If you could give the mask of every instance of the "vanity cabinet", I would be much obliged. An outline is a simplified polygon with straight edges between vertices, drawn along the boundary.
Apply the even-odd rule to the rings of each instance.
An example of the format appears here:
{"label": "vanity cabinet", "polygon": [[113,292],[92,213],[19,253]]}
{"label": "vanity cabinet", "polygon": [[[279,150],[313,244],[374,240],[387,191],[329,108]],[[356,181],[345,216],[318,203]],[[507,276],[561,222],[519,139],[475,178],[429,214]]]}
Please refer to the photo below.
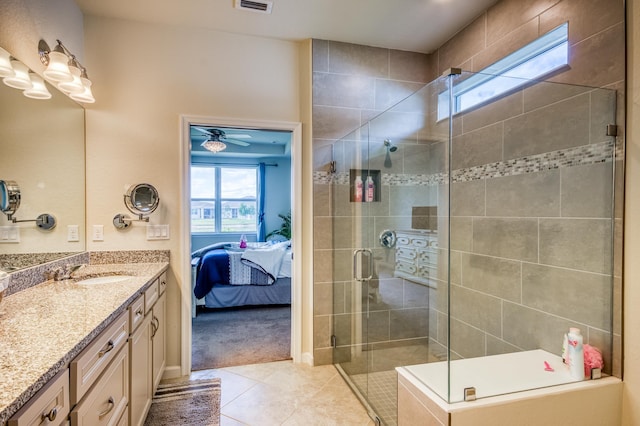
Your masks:
{"label": "vanity cabinet", "polygon": [[65,369],[59,373],[44,387],[23,407],[9,420],[8,426],[14,426],[59,425],[66,423],[67,417],[70,411],[69,398],[69,370]]}
{"label": "vanity cabinet", "polygon": [[152,392],[152,380],[150,367],[152,362],[152,348],[150,344],[152,331],[151,324],[151,316],[145,315],[143,320],[131,335],[130,339],[129,348],[131,361],[130,364],[130,415],[129,424],[133,426],[143,424],[146,415],[150,407],[153,395]]}
{"label": "vanity cabinet", "polygon": [[164,372],[166,364],[166,296],[165,292],[167,284],[166,272],[159,277],[158,284],[158,291],[159,297],[152,309],[152,313],[154,328],[152,336],[152,350],[153,354],[152,365],[153,389],[155,393]]}
{"label": "vanity cabinet", "polygon": [[[166,297],[164,291],[166,287],[166,273],[164,273],[130,306],[130,312],[137,320],[137,326],[132,327],[129,342],[129,350],[131,358],[130,371],[130,392],[131,398],[129,416],[129,424],[133,426],[143,425],[155,392],[164,372],[166,348],[165,349],[166,331],[165,319],[166,315]],[[139,312],[144,312],[143,317]]]}

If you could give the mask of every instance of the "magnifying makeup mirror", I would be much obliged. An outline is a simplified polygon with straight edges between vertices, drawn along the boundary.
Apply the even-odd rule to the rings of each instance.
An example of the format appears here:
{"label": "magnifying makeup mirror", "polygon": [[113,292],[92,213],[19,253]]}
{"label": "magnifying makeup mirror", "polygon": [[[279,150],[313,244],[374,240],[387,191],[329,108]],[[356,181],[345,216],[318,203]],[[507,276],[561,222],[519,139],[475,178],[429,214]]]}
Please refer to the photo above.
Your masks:
{"label": "magnifying makeup mirror", "polygon": [[15,181],[6,180],[0,180],[0,211],[6,215],[8,220],[12,223],[35,222],[37,227],[47,231],[53,229],[56,225],[56,219],[53,215],[46,213],[39,215],[36,219],[24,220],[19,220],[14,216],[20,205],[21,199],[21,194],[19,186]]}
{"label": "magnifying makeup mirror", "polygon": [[131,186],[124,195],[124,201],[125,205],[130,212],[138,216],[138,219],[131,219],[126,215],[122,214],[118,214],[114,217],[113,222],[114,226],[118,229],[124,229],[129,227],[133,221],[138,221],[149,222],[148,215],[155,211],[159,204],[160,200],[158,192],[152,185],[146,183],[142,183]]}

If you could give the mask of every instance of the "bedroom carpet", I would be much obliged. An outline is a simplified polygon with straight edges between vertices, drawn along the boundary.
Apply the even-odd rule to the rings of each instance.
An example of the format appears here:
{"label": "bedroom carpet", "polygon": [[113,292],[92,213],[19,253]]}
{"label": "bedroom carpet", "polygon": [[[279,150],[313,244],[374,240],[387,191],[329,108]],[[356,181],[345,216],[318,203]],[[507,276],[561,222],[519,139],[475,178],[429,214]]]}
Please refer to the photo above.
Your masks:
{"label": "bedroom carpet", "polygon": [[290,339],[291,327],[291,306],[258,306],[237,308],[198,310],[198,314],[192,321],[192,370],[199,370],[253,364],[290,359],[291,343]]}
{"label": "bedroom carpet", "polygon": [[220,426],[221,378],[212,379],[198,380],[166,384],[160,384],[157,390],[145,422],[145,426],[161,426],[170,425],[193,426]]}

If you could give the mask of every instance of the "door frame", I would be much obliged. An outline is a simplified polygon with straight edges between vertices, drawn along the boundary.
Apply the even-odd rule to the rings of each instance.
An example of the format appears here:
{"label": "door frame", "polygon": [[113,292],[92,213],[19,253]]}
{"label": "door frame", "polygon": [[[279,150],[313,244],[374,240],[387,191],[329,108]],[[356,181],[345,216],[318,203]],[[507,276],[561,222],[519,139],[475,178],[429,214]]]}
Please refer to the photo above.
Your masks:
{"label": "door frame", "polygon": [[181,244],[180,249],[183,259],[180,265],[182,279],[181,294],[181,375],[186,377],[191,373],[192,327],[191,316],[192,312],[191,258],[190,208],[190,153],[191,149],[190,134],[190,125],[200,125],[290,131],[292,135],[291,158],[292,242],[294,252],[292,268],[291,341],[291,354],[294,363],[302,361],[302,264],[302,122],[295,122],[256,120],[226,117],[181,115],[181,151],[180,171],[181,207]]}

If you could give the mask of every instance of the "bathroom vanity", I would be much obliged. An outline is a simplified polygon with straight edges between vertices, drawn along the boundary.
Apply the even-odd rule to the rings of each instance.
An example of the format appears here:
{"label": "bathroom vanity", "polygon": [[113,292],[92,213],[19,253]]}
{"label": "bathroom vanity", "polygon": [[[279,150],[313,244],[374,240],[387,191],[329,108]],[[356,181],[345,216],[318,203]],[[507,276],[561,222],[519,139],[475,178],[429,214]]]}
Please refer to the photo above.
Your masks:
{"label": "bathroom vanity", "polygon": [[58,281],[50,280],[6,297],[0,305],[0,377],[0,424],[14,426],[37,424],[105,425],[143,424],[155,389],[162,375],[165,364],[165,297],[167,262],[147,263],[91,265],[82,269],[76,278]]}

